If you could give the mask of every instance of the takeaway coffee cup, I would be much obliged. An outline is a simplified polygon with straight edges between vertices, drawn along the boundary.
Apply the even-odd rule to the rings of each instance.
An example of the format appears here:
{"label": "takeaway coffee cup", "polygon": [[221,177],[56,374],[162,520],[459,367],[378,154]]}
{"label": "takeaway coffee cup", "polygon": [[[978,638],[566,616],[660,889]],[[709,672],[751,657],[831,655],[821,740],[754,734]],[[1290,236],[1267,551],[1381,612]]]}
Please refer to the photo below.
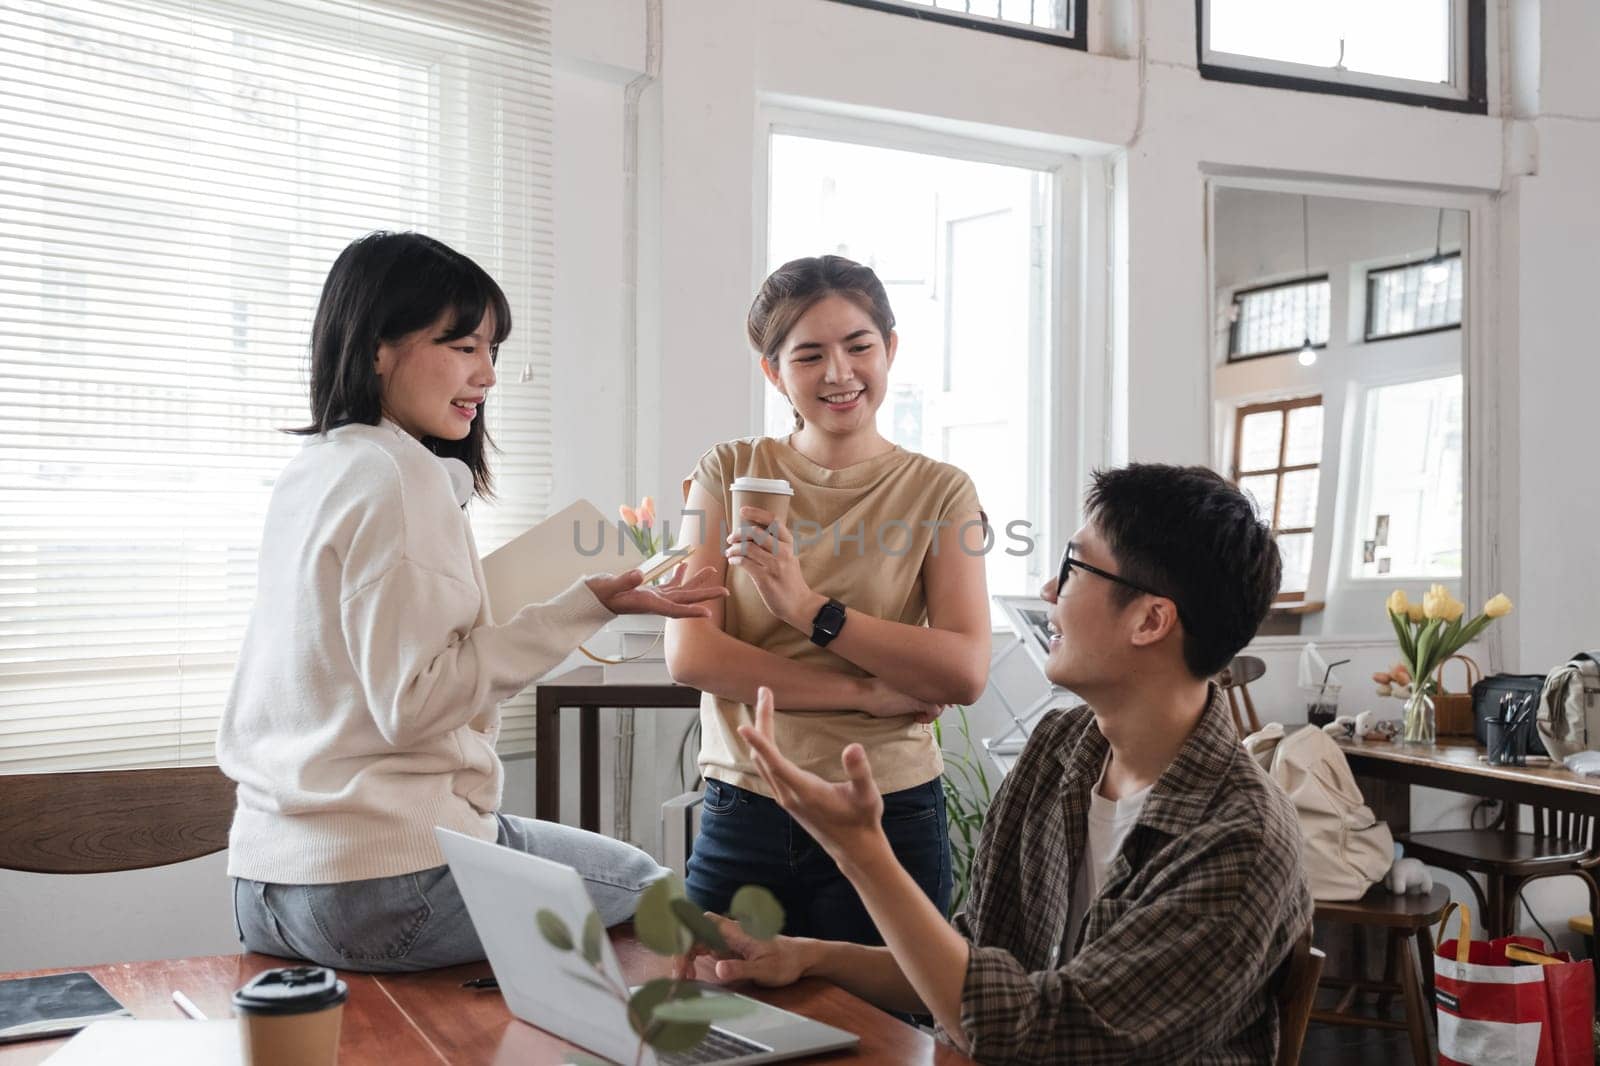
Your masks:
{"label": "takeaway coffee cup", "polygon": [[337,1061],[343,1005],[349,995],[346,984],[331,970],[323,967],[307,966],[266,970],[234,993],[232,1001],[239,1019],[244,1066],[333,1066]]}
{"label": "takeaway coffee cup", "polygon": [[786,524],[793,490],[788,480],[738,476],[731,487],[733,514],[728,517],[736,529],[746,524],[741,515],[742,508],[748,506],[758,507],[772,513],[778,526]]}

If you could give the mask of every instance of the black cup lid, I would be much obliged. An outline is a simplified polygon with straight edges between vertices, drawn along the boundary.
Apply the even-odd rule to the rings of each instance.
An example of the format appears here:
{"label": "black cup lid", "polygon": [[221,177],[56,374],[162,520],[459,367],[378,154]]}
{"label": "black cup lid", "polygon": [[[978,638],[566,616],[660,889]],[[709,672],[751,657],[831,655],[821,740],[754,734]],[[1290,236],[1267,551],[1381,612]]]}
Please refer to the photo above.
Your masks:
{"label": "black cup lid", "polygon": [[331,968],[305,966],[268,970],[258,975],[233,994],[232,1001],[235,1008],[253,1014],[284,1015],[314,1012],[345,1002],[349,989]]}

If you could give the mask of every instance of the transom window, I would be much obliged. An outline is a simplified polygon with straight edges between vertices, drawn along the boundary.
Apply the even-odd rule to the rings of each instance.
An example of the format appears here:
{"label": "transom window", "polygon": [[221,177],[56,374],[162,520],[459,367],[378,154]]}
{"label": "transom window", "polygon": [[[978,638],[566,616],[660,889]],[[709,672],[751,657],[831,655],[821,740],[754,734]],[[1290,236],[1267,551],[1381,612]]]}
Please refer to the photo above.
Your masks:
{"label": "transom window", "polygon": [[1459,253],[1423,261],[1369,271],[1367,275],[1367,307],[1365,337],[1368,341],[1412,335],[1460,327],[1462,311],[1462,265]]}
{"label": "transom window", "polygon": [[1283,354],[1300,350],[1309,338],[1314,348],[1326,347],[1330,331],[1329,278],[1323,276],[1236,291],[1230,315],[1229,361]]}
{"label": "transom window", "polygon": [[1200,70],[1208,78],[1284,88],[1359,96],[1479,113],[1486,113],[1485,0],[1414,0],[1404,3],[1385,0],[1198,0]]}
{"label": "transom window", "polygon": [[912,16],[920,19],[965,27],[1082,49],[1086,47],[1084,28],[1086,17],[1087,0],[835,0],[850,5]]}

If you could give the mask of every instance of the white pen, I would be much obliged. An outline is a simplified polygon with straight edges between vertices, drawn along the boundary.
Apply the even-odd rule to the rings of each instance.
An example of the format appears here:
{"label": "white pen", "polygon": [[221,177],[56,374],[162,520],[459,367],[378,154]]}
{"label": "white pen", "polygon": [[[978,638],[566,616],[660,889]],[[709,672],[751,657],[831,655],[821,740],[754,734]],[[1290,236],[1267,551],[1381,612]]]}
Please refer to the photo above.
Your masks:
{"label": "white pen", "polygon": [[172,999],[181,1011],[191,1019],[203,1021],[207,1019],[205,1014],[182,992],[175,989],[172,993]]}

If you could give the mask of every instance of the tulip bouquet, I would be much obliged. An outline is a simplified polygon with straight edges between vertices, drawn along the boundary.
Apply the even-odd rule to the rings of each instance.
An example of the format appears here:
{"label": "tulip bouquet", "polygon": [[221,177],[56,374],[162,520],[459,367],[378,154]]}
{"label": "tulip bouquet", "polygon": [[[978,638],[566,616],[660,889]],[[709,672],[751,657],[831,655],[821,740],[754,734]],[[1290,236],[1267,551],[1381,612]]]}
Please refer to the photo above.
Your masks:
{"label": "tulip bouquet", "polygon": [[1453,597],[1442,584],[1434,584],[1424,595],[1420,603],[1412,603],[1403,590],[1395,590],[1387,600],[1386,609],[1397,636],[1402,657],[1412,688],[1404,713],[1402,740],[1411,743],[1432,743],[1436,737],[1431,696],[1437,685],[1433,675],[1438,666],[1480,635],[1493,620],[1510,613],[1513,603],[1502,593],[1488,600],[1479,616],[1463,622],[1465,605]]}
{"label": "tulip bouquet", "polygon": [[628,536],[647,560],[665,548],[665,536],[655,531],[655,509],[652,496],[644,496],[637,508],[622,504],[618,510]]}

